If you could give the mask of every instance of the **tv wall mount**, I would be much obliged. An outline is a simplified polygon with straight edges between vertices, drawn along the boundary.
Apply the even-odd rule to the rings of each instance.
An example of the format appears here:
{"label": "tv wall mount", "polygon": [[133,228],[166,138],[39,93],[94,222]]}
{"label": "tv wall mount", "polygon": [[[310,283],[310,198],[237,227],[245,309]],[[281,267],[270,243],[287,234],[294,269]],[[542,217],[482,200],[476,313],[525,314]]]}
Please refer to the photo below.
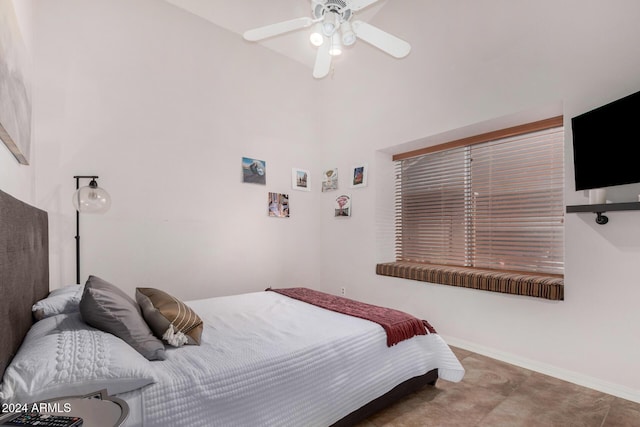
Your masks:
{"label": "tv wall mount", "polygon": [[566,213],[579,213],[590,212],[596,214],[596,223],[600,225],[604,225],[608,223],[610,219],[603,213],[614,211],[629,211],[640,210],[640,202],[628,202],[624,203],[616,203],[596,204],[578,205],[566,206]]}

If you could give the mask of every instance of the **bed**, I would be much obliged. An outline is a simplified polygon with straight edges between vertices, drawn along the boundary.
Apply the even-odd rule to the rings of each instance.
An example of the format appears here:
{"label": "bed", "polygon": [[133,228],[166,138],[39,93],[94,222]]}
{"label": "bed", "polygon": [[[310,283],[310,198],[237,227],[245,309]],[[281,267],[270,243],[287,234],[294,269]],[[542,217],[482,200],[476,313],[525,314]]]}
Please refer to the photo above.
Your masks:
{"label": "bed", "polygon": [[[11,346],[1,348],[0,363],[5,380],[0,388],[0,399],[42,400],[58,395],[85,394],[102,387],[128,403],[130,412],[126,426],[186,425],[255,426],[344,426],[353,425],[400,398],[441,378],[450,381],[461,381],[464,370],[445,342],[434,330],[389,344],[387,331],[372,321],[328,310],[277,292],[263,291],[191,301],[185,303],[203,321],[199,345],[163,346],[163,360],[148,361],[119,338],[88,325],[81,313],[73,310],[53,314],[33,323],[32,309],[33,304],[63,295],[77,302],[82,292],[80,287],[48,292],[48,252],[46,212],[36,209],[0,192],[0,277],[5,298],[0,301],[0,326],[3,337],[9,335]],[[31,378],[28,386],[10,381],[16,374]],[[84,366],[84,371],[68,367],[69,361]],[[56,353],[50,357],[40,349],[49,347]],[[66,363],[65,378],[61,380],[60,367]],[[83,381],[82,372],[90,372],[90,377]],[[73,355],[80,348],[82,356]],[[55,384],[47,389],[48,380]]]}

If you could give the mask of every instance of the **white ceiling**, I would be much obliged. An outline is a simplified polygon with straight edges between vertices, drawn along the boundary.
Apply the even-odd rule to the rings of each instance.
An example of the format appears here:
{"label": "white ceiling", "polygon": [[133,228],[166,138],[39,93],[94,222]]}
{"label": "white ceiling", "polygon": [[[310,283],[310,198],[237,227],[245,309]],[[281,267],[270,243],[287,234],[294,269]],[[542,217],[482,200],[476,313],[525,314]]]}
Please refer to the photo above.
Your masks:
{"label": "white ceiling", "polygon": [[[260,0],[164,0],[169,3],[188,11],[218,26],[237,34],[240,39],[246,30],[296,18],[311,16],[311,0],[274,0],[270,1]],[[308,38],[311,29],[303,29],[258,42],[261,45],[290,58],[312,69],[315,61],[316,48],[311,45]],[[380,0],[372,5],[354,14],[357,19],[368,22],[385,6],[388,0]]]}

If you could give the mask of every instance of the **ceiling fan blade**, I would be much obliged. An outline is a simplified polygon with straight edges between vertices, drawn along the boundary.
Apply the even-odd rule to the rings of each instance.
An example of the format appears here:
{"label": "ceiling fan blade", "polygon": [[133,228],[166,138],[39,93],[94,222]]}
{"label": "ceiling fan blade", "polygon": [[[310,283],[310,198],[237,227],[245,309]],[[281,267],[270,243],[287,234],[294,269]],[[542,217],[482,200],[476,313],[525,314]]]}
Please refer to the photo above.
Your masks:
{"label": "ceiling fan blade", "polygon": [[409,43],[374,26],[362,21],[352,21],[352,27],[357,37],[396,58],[402,58],[406,56],[410,53],[411,47]]}
{"label": "ceiling fan blade", "polygon": [[326,40],[317,50],[316,60],[314,66],[313,72],[313,76],[317,79],[321,79],[328,75],[330,71],[332,58],[329,53],[330,45]]}
{"label": "ceiling fan blade", "polygon": [[246,31],[243,35],[244,39],[250,41],[257,41],[289,32],[310,26],[313,22],[311,18],[307,17],[298,18],[268,25]]}
{"label": "ceiling fan blade", "polygon": [[357,11],[365,8],[378,1],[380,0],[352,0],[347,2],[348,3],[348,7],[353,11]]}

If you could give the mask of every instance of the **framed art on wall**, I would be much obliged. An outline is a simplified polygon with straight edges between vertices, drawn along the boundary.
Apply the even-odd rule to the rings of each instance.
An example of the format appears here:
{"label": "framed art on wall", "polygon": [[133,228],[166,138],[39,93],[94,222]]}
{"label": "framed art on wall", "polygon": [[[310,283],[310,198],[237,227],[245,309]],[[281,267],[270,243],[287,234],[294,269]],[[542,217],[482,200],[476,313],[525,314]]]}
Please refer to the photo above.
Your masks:
{"label": "framed art on wall", "polygon": [[306,170],[296,168],[292,168],[292,188],[297,190],[304,191],[311,191],[311,181],[310,172]]}
{"label": "framed art on wall", "polygon": [[280,193],[269,192],[268,203],[268,215],[271,217],[287,218],[290,216],[289,203],[289,195]]}
{"label": "framed art on wall", "polygon": [[338,171],[337,167],[332,169],[327,170],[323,173],[322,186],[322,192],[337,190],[338,188]]}
{"label": "framed art on wall", "polygon": [[368,164],[357,164],[352,166],[350,179],[350,187],[352,188],[367,187]]}
{"label": "framed art on wall", "polygon": [[266,161],[245,157],[244,157],[242,159],[243,183],[253,183],[257,184],[266,185]]}
{"label": "framed art on wall", "polygon": [[335,199],[334,214],[335,217],[351,217],[351,195],[346,195],[344,194],[339,196]]}
{"label": "framed art on wall", "polygon": [[28,165],[30,160],[31,142],[31,120],[32,108],[29,71],[29,56],[20,31],[12,2],[0,2],[0,139],[6,146],[20,164]]}

